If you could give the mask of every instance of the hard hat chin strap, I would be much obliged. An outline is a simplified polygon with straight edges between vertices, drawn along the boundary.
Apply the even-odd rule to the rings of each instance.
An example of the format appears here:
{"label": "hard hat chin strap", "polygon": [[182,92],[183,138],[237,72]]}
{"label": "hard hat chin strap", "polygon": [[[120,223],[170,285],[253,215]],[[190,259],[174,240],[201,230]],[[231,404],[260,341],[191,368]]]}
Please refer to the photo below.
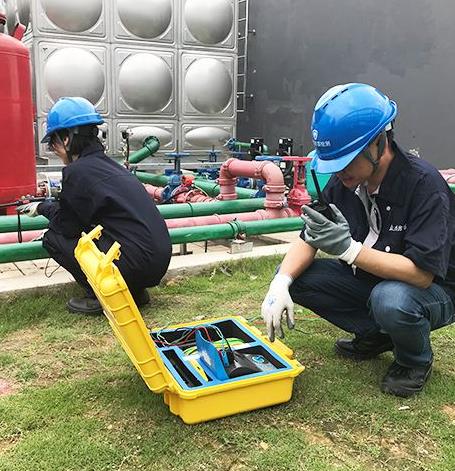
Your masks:
{"label": "hard hat chin strap", "polygon": [[372,164],[373,168],[373,175],[377,171],[379,164],[380,159],[384,152],[387,143],[386,132],[384,129],[379,135],[377,143],[377,159],[374,159],[369,148],[369,145],[362,151],[362,155]]}
{"label": "hard hat chin strap", "polygon": [[74,136],[79,133],[79,127],[74,127],[76,128],[72,128],[68,129],[68,142],[65,146],[65,151],[66,151],[69,162],[72,163],[73,161],[74,152],[73,147]]}

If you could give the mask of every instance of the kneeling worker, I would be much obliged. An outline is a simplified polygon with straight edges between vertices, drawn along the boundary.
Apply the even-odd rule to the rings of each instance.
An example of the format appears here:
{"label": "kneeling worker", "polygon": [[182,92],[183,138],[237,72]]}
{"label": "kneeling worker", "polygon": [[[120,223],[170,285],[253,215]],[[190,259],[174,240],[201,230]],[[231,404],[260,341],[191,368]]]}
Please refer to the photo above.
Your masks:
{"label": "kneeling worker", "polygon": [[[352,83],[331,88],[317,102],[311,123],[314,148],[312,166],[319,173],[333,173],[323,193],[333,212],[329,218],[307,206],[303,206],[304,231],[286,255],[262,305],[262,314],[272,341],[276,330],[281,335],[281,317],[286,311],[290,328],[294,324],[293,301],[309,309],[342,329],[355,335],[353,339],[339,339],[334,346],[340,356],[356,360],[367,360],[387,351],[393,351],[394,360],[380,384],[383,392],[407,398],[422,390],[431,372],[433,357],[429,332],[454,322],[455,305],[455,197],[438,171],[432,165],[400,148],[393,138],[392,124],[397,113],[397,105],[378,90],[368,85]],[[336,259],[314,259],[317,249],[332,255]]]}
{"label": "kneeling worker", "polygon": [[88,232],[98,224],[103,226],[102,236],[96,243],[101,251],[106,252],[116,240],[121,244],[121,257],[116,263],[138,306],[149,303],[149,295],[145,288],[157,285],[166,272],[171,258],[171,243],[167,227],[154,202],[137,178],[123,167],[105,155],[103,147],[98,138],[98,126],[104,121],[89,101],[80,97],[65,97],[57,101],[51,109],[47,118],[47,132],[43,140],[65,165],[62,171],[62,189],[58,202],[29,203],[18,208],[19,212],[33,217],[39,214],[49,219],[49,230],[44,234],[43,245],[53,259],[70,272],[87,293],[84,297],[70,299],[67,305],[71,312],[98,313],[103,311],[73,253],[82,232]]}

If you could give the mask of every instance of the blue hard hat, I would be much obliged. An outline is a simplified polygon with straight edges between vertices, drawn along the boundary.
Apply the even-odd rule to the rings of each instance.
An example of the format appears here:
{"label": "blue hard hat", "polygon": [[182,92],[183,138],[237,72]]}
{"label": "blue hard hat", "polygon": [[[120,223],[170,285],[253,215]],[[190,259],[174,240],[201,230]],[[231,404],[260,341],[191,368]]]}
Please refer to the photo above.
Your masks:
{"label": "blue hard hat", "polygon": [[314,157],[311,164],[312,168],[321,173],[334,173],[343,170],[364,149],[369,145],[371,141],[393,121],[397,113],[397,105],[379,90],[367,84],[355,83],[334,86],[326,92],[318,101],[314,110],[311,128],[314,148]]}
{"label": "blue hard hat", "polygon": [[47,131],[40,143],[45,143],[49,141],[52,134],[57,131],[64,129],[93,124],[96,125],[102,124],[104,121],[91,102],[82,97],[62,97],[51,108],[47,116]]}

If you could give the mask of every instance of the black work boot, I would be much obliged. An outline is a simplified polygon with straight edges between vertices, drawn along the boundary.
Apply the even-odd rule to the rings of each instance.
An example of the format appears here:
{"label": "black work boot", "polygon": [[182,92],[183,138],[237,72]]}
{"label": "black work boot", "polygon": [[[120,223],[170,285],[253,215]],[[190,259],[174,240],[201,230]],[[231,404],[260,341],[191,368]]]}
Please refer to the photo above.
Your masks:
{"label": "black work boot", "polygon": [[103,310],[101,305],[97,298],[93,295],[88,295],[88,293],[85,297],[75,298],[71,298],[67,303],[67,307],[69,311],[74,313],[93,314],[102,314]]}
{"label": "black work boot", "polygon": [[432,367],[432,362],[424,366],[408,367],[402,366],[395,361],[394,361],[389,368],[381,383],[380,388],[382,392],[406,398],[411,396],[421,391],[423,388],[431,373]]}
{"label": "black work boot", "polygon": [[148,292],[145,288],[143,289],[138,291],[132,292],[131,293],[135,302],[137,307],[142,307],[150,303],[150,297]]}
{"label": "black work boot", "polygon": [[335,344],[335,350],[338,355],[355,360],[367,360],[373,358],[382,353],[393,350],[394,346],[389,335],[380,333],[371,336],[361,337],[356,336],[354,339],[338,339]]}

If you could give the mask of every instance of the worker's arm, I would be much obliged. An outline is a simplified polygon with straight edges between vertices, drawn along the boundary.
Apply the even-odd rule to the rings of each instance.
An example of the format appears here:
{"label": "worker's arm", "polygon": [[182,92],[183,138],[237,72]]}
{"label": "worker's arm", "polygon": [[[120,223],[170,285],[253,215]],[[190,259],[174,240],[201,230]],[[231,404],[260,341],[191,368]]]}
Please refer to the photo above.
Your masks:
{"label": "worker's arm", "polygon": [[374,249],[368,247],[362,246],[358,255],[354,260],[354,264],[359,268],[374,275],[384,279],[391,279],[405,282],[420,288],[428,288],[433,281],[434,275],[417,267],[412,260],[402,255],[398,254],[387,253]]}
{"label": "worker's arm", "polygon": [[302,272],[304,272],[313,261],[317,250],[312,247],[299,237],[297,240],[292,243],[290,248],[283,260],[280,267],[279,273],[287,275],[293,279],[297,278]]}
{"label": "worker's arm", "polygon": [[278,274],[276,274],[270,285],[268,292],[264,299],[261,309],[261,314],[267,326],[269,339],[273,342],[276,334],[282,338],[284,336],[281,324],[281,320],[284,314],[286,315],[288,328],[292,329],[295,323],[294,316],[294,305],[289,292],[289,288],[295,278],[299,276],[312,262],[316,253],[315,249],[300,238],[293,242],[280,267]]}
{"label": "worker's arm", "polygon": [[363,246],[361,242],[354,241],[351,236],[348,223],[342,214],[335,205],[330,205],[335,214],[335,221],[330,221],[321,214],[304,205],[305,214],[303,217],[306,223],[305,237],[308,244],[325,252],[336,256],[349,264],[355,264],[358,268],[384,279],[403,281],[419,288],[426,288],[430,286],[434,277],[432,273],[421,269],[409,258],[403,255],[382,252],[378,250]]}

